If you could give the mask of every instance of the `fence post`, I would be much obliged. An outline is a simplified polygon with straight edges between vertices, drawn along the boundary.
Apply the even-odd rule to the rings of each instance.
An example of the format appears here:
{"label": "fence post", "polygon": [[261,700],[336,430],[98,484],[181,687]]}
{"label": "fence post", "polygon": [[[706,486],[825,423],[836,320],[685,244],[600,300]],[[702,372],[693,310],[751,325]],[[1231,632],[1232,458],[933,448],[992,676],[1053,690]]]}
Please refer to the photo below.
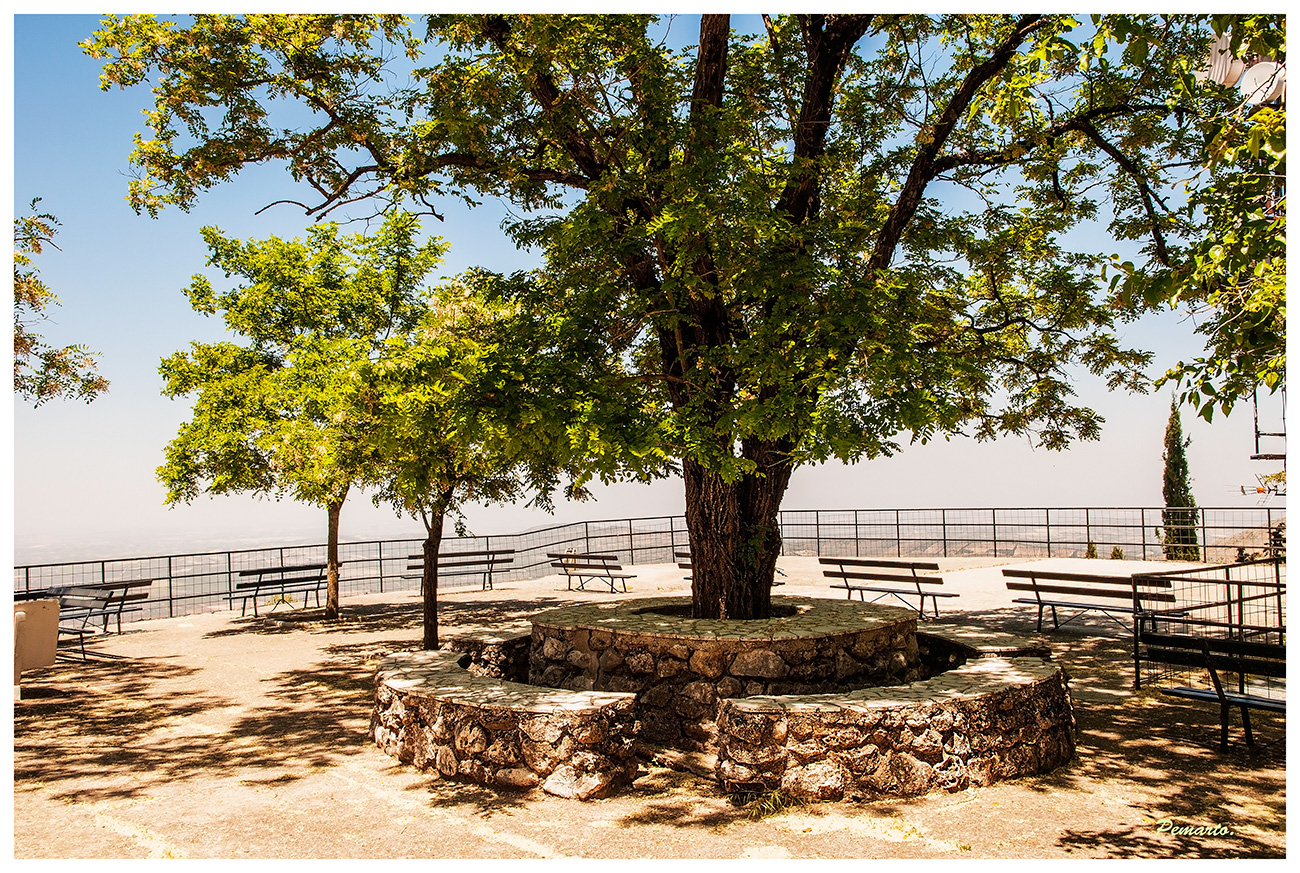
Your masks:
{"label": "fence post", "polygon": [[1045,507],[1045,529],[1046,539],[1047,557],[1052,557],[1051,546],[1051,533],[1050,508]]}
{"label": "fence post", "polygon": [[821,556],[820,518],[820,510],[814,510],[815,542],[815,553],[817,556]]}
{"label": "fence post", "polygon": [[584,536],[585,546],[584,550],[587,554],[591,552],[589,526],[589,522],[584,522]]}
{"label": "fence post", "polygon": [[1090,520],[1090,508],[1085,508],[1085,529],[1086,537],[1085,550],[1086,548],[1086,543],[1092,543]]}
{"label": "fence post", "polygon": [[997,558],[998,547],[996,521],[996,508],[991,508],[992,531],[993,551],[993,557]]}
{"label": "fence post", "polygon": [[941,508],[941,525],[943,544],[943,553],[945,558],[948,557],[948,543],[946,517],[946,508]]}
{"label": "fence post", "polygon": [[1200,508],[1201,524],[1201,541],[1202,545],[1201,556],[1207,564],[1209,563],[1207,525],[1205,508]]}
{"label": "fence post", "polygon": [[174,616],[173,572],[173,561],[172,556],[168,556],[167,561],[167,576],[168,598],[168,612],[169,618]]}
{"label": "fence post", "polygon": [[384,568],[383,551],[384,541],[380,540],[378,544],[379,584],[379,589],[380,593],[384,593],[384,585],[385,581],[384,576]]}
{"label": "fence post", "polygon": [[854,509],[854,529],[855,551],[855,557],[860,557],[860,542],[859,519],[859,511]]}
{"label": "fence post", "polygon": [[895,508],[896,548],[896,557],[901,557],[901,528],[900,511]]}
{"label": "fence post", "polygon": [[228,608],[233,609],[233,581],[232,552],[226,551],[227,565],[227,592]]}
{"label": "fence post", "polygon": [[1145,561],[1146,559],[1147,547],[1147,530],[1145,522],[1145,507],[1140,509],[1140,523],[1142,534],[1142,552],[1141,559]]}

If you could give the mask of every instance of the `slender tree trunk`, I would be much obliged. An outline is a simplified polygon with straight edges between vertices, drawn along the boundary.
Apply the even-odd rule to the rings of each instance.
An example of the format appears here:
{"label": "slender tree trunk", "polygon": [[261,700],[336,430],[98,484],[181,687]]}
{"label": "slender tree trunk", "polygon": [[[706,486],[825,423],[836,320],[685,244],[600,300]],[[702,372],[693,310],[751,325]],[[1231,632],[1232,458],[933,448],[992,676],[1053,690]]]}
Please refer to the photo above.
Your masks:
{"label": "slender tree trunk", "polygon": [[327,598],[325,616],[328,621],[339,618],[339,522],[341,511],[346,495],[346,490],[343,497],[327,505],[328,515],[327,558],[326,578],[327,584]]}
{"label": "slender tree trunk", "polygon": [[422,647],[425,651],[439,649],[438,626],[438,602],[437,598],[438,576],[438,561],[447,508],[451,505],[455,492],[455,484],[437,494],[433,507],[427,512],[421,511],[421,517],[426,529],[426,537],[422,549],[422,561],[423,565],[421,586],[423,609],[423,630]]}
{"label": "slender tree trunk", "polygon": [[435,650],[439,648],[438,630],[438,606],[437,595],[438,571],[437,567],[445,515],[444,511],[428,515],[425,520],[426,536],[422,549],[423,565],[421,589],[423,605],[423,632],[422,649],[427,650]]}
{"label": "slender tree trunk", "polygon": [[760,463],[759,471],[730,483],[689,459],[683,463],[686,503],[686,518],[691,540],[693,613],[694,618],[759,619],[771,616],[771,590],[781,546],[779,507],[789,482],[791,469],[772,445],[760,445],[757,452],[746,450],[746,456],[761,455],[767,463]]}

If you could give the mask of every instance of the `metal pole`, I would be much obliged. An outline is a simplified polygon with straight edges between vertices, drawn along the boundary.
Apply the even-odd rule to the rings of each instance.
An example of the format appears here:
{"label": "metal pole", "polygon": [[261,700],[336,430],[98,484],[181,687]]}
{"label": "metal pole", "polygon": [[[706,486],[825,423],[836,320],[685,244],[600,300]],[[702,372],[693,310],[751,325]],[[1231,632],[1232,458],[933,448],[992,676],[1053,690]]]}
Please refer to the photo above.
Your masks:
{"label": "metal pole", "polygon": [[815,554],[821,557],[820,517],[820,510],[814,510],[815,540]]}
{"label": "metal pole", "polygon": [[1051,545],[1051,533],[1050,508],[1045,508],[1045,526],[1046,538],[1047,556],[1052,558]]}
{"label": "metal pole", "polygon": [[378,542],[379,588],[380,593],[384,593],[384,584],[385,580],[384,575],[383,550],[384,543],[382,540]]}
{"label": "metal pole", "polygon": [[1090,508],[1085,508],[1085,521],[1086,543],[1092,543],[1090,521]]}
{"label": "metal pole", "polygon": [[997,557],[998,546],[996,522],[996,508],[991,508],[992,529],[993,551],[993,557]]}
{"label": "metal pole", "polygon": [[946,507],[941,510],[941,521],[943,544],[943,548],[944,558],[948,557],[948,543],[946,517]]}
{"label": "metal pole", "polygon": [[173,579],[173,569],[172,556],[168,556],[167,561],[168,610],[169,617],[175,617],[174,608]]}
{"label": "metal pole", "polygon": [[1200,512],[1201,518],[1201,556],[1207,563],[1209,562],[1207,528],[1205,509],[1201,508]]}
{"label": "metal pole", "polygon": [[591,553],[589,526],[589,522],[584,522],[584,530],[585,552]]}
{"label": "metal pole", "polygon": [[1141,559],[1146,561],[1147,547],[1147,530],[1145,522],[1145,508],[1140,508],[1140,520],[1142,543],[1142,550]]}
{"label": "metal pole", "polygon": [[635,548],[633,538],[633,522],[629,517],[628,521],[629,564],[635,564]]}
{"label": "metal pole", "polygon": [[854,512],[854,529],[855,551],[855,557],[860,557],[860,541],[859,518],[859,511],[855,509]]}

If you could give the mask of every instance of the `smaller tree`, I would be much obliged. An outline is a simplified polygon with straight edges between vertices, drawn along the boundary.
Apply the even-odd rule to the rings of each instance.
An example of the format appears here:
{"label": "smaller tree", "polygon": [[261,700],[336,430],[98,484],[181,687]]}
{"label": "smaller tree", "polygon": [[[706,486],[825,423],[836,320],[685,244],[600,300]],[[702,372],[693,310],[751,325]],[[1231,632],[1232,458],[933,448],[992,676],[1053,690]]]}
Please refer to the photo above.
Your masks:
{"label": "smaller tree", "polygon": [[46,244],[57,249],[52,240],[60,224],[53,214],[35,212],[40,197],[30,203],[31,214],[16,218],[14,224],[14,392],[37,406],[50,399],[59,398],[92,400],[108,388],[110,382],[98,373],[96,355],[80,344],[59,348],[49,346],[33,329],[34,322],[48,318],[47,309],[57,303],[57,298],[40,278],[34,264],[33,256],[41,254]]}
{"label": "smaller tree", "polygon": [[1184,439],[1177,402],[1171,400],[1171,410],[1166,430],[1163,456],[1164,464],[1163,498],[1164,506],[1162,513],[1163,531],[1162,540],[1167,559],[1197,561],[1200,556],[1196,528],[1196,502],[1191,492],[1189,472],[1185,449],[1190,443],[1190,438]]}
{"label": "smaller tree", "polygon": [[535,501],[547,507],[555,475],[538,461],[542,454],[526,451],[526,429],[509,425],[491,414],[505,385],[491,385],[489,360],[500,345],[494,341],[495,312],[473,296],[462,282],[453,282],[435,291],[423,320],[414,330],[387,339],[377,356],[363,367],[352,398],[368,428],[366,437],[373,461],[368,478],[377,488],[374,500],[421,521],[426,534],[422,549],[423,649],[438,649],[438,559],[447,516],[457,517],[458,532],[464,533],[461,506],[468,501],[498,502],[519,500],[532,489]]}
{"label": "smaller tree", "polygon": [[190,353],[179,352],[163,361],[164,393],[172,398],[197,393],[192,417],[168,446],[166,463],[157,470],[171,504],[190,501],[200,492],[287,495],[328,510],[326,618],[337,618],[339,605],[339,516],[350,489],[368,477],[373,453],[364,438],[367,429],[350,400],[359,370],[390,337],[409,331],[419,322],[425,308],[424,277],[441,259],[445,247],[436,240],[417,245],[418,222],[408,214],[390,216],[377,236],[340,238],[336,224],[313,227],[308,240],[235,241],[208,227],[203,232],[212,252],[208,263],[247,280],[247,284],[218,295],[205,277],[196,276],[187,292],[196,311],[221,315],[230,331],[249,340],[247,346],[233,343],[193,343]]}

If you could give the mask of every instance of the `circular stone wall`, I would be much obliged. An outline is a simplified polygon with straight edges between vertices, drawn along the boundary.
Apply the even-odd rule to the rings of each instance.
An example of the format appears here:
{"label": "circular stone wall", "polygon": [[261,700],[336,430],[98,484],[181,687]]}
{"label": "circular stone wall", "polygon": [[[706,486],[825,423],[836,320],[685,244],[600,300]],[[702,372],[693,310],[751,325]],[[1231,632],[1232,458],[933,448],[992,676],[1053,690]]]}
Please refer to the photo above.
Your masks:
{"label": "circular stone wall", "polygon": [[814,598],[772,597],[775,618],[760,620],[713,620],[689,618],[690,597],[643,599],[612,604],[585,604],[549,610],[534,616],[528,682],[557,689],[635,692],[642,738],[682,749],[712,749],[715,744],[717,703],[720,699],[767,695],[812,694],[909,683],[927,676],[918,656],[915,612],[904,608]]}

